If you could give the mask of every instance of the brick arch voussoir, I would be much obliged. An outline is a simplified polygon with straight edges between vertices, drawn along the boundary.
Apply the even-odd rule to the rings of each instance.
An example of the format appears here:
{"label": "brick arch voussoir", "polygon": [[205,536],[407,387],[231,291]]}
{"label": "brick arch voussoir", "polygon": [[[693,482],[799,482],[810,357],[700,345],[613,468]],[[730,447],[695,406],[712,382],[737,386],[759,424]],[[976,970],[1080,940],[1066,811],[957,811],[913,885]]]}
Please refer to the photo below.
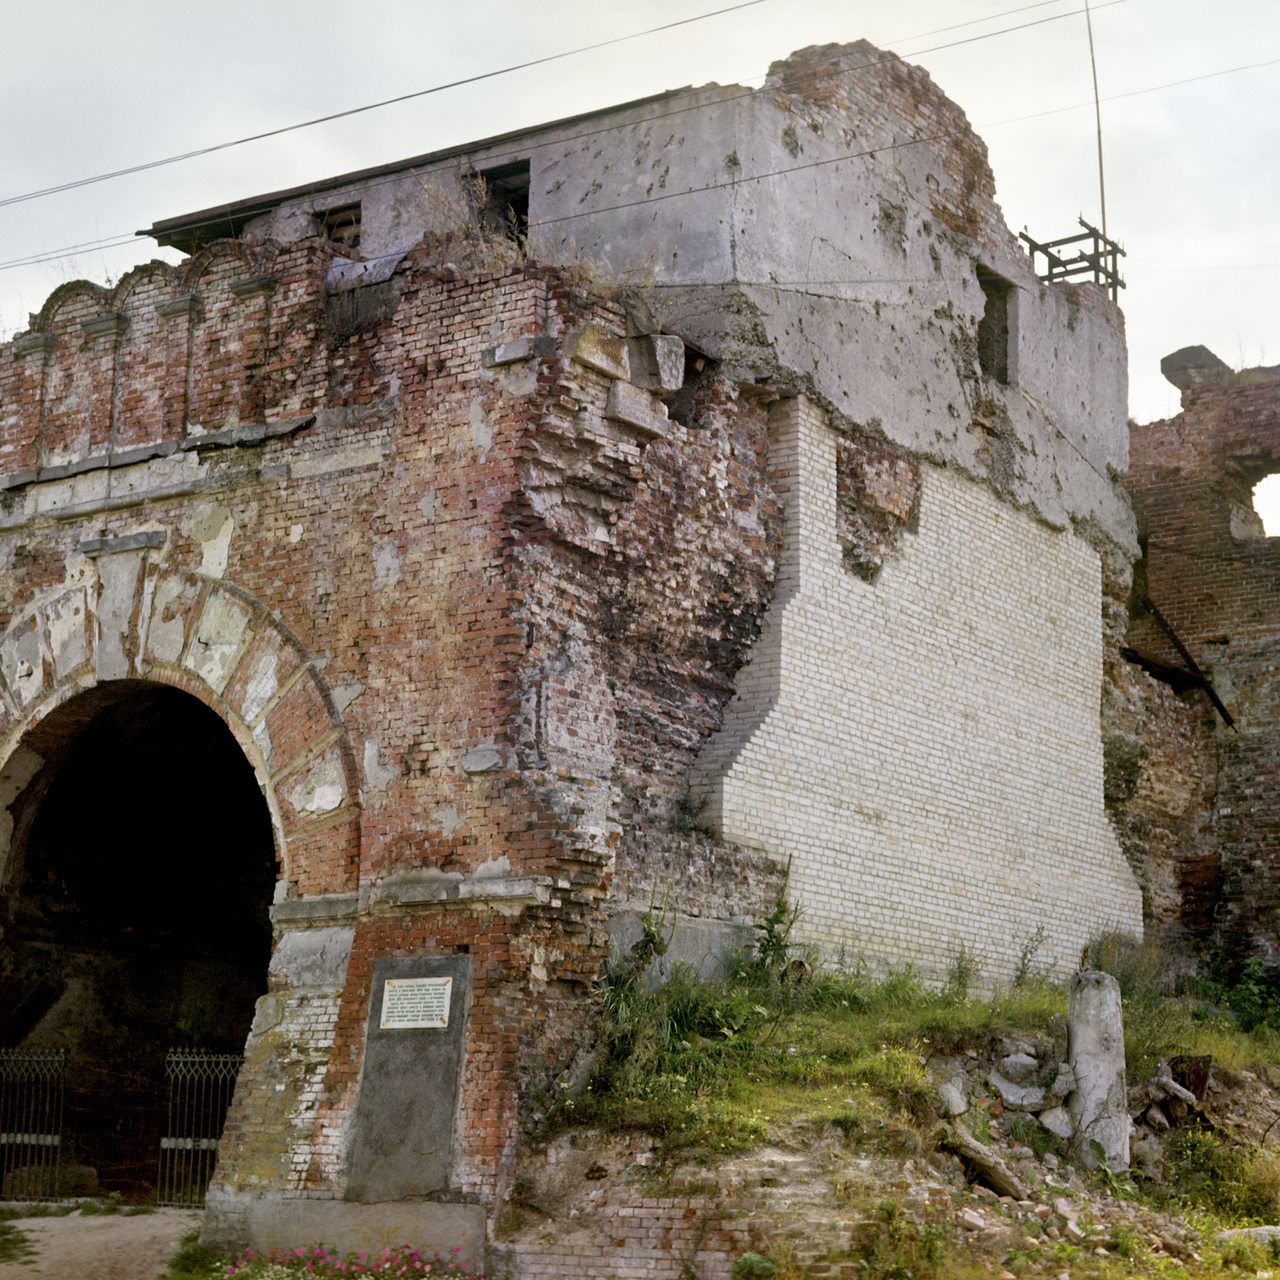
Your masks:
{"label": "brick arch voussoir", "polygon": [[[69,699],[111,681],[143,681],[182,689],[211,708],[228,726],[252,766],[269,806],[283,876],[297,892],[340,892],[354,887],[359,876],[360,774],[347,730],[322,674],[297,636],[260,600],[231,583],[150,565],[138,573],[132,596],[107,600],[104,586],[87,575],[39,598],[14,618],[0,639],[0,792],[8,763],[38,723]],[[117,630],[112,620],[128,618]]]}
{"label": "brick arch voussoir", "polygon": [[35,332],[46,333],[52,330],[59,312],[69,305],[83,298],[87,298],[96,310],[106,310],[111,292],[105,287],[86,280],[74,280],[59,286],[49,295],[42,307],[32,327]]}
{"label": "brick arch voussoir", "polygon": [[110,292],[107,302],[108,310],[125,312],[134,293],[155,279],[172,293],[177,294],[180,281],[180,272],[174,265],[159,259],[153,259],[130,270],[121,278]]}
{"label": "brick arch voussoir", "polygon": [[198,293],[208,277],[230,261],[236,262],[246,275],[253,275],[268,270],[274,255],[264,247],[254,246],[237,239],[222,239],[209,242],[195,253],[188,261],[177,268],[177,277],[184,287]]}

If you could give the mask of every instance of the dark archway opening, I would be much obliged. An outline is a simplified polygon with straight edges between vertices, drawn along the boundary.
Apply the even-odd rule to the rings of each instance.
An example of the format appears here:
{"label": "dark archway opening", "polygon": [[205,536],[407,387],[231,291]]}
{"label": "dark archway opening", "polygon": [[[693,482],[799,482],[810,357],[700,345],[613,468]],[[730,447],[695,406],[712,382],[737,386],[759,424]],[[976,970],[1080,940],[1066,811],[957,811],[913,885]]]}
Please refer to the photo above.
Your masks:
{"label": "dark archway opening", "polygon": [[46,762],[11,807],[15,831],[5,892],[7,921],[0,956],[0,1038],[7,1049],[65,1052],[61,1166],[94,1168],[101,1189],[144,1199],[154,1186],[167,1101],[165,1057],[173,1049],[242,1053],[257,998],[265,992],[271,945],[269,910],[277,873],[270,812],[247,759],[223,721],[193,695],[140,681],[104,685],[63,705],[29,734],[25,742]]}

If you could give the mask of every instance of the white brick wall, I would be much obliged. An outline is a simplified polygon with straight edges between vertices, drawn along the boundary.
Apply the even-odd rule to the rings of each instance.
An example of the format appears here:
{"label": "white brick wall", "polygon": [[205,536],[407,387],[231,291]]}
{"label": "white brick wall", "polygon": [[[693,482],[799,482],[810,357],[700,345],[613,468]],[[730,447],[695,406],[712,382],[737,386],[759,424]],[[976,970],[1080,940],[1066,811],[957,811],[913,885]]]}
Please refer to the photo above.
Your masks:
{"label": "white brick wall", "polygon": [[1116,927],[1141,935],[1141,894],[1104,814],[1099,706],[1102,660],[1100,570],[1097,554],[1072,533],[1054,531],[999,501],[987,488],[942,468],[923,465],[918,533],[907,535],[871,585],[843,569],[836,529],[835,435],[816,408],[801,397],[775,406],[771,470],[788,503],[778,594],[719,734],[707,744],[694,779],[724,837],[793,860],[790,896],[804,910],[796,934],[831,955],[906,962],[940,972],[962,943],[981,952],[985,978],[1008,978],[1027,935],[1043,924],[1048,940],[1039,958],[1070,972],[1091,932]]}

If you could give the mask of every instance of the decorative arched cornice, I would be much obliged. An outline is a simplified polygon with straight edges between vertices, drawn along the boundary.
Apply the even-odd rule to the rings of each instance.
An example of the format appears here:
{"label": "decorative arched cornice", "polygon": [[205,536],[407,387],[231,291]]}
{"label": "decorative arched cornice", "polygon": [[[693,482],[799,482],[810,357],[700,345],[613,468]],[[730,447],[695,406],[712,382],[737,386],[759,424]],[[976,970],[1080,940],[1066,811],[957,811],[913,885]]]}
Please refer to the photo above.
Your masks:
{"label": "decorative arched cornice", "polygon": [[140,287],[156,279],[171,292],[179,293],[180,273],[173,265],[162,260],[155,259],[130,269],[119,281],[110,292],[107,304],[108,310],[125,311],[134,292]]}
{"label": "decorative arched cornice", "polygon": [[32,332],[45,333],[52,331],[58,312],[76,300],[82,298],[88,298],[96,310],[107,310],[111,293],[106,287],[85,280],[77,280],[60,285],[47,298],[32,328]]}
{"label": "decorative arched cornice", "polygon": [[231,584],[194,574],[167,571],[138,551],[86,561],[62,587],[45,595],[15,617],[0,640],[0,773],[35,725],[65,701],[105,682],[141,679],[180,688],[201,699],[227,723],[253,767],[271,811],[284,876],[294,892],[339,892],[355,888],[359,861],[359,774],[347,733],[323,677],[297,638],[262,602]]}
{"label": "decorative arched cornice", "polygon": [[251,245],[237,239],[214,240],[203,247],[178,269],[183,285],[189,289],[196,290],[205,276],[228,259],[237,260],[243,265],[245,275],[253,275],[268,270],[273,254],[264,252],[260,246]]}

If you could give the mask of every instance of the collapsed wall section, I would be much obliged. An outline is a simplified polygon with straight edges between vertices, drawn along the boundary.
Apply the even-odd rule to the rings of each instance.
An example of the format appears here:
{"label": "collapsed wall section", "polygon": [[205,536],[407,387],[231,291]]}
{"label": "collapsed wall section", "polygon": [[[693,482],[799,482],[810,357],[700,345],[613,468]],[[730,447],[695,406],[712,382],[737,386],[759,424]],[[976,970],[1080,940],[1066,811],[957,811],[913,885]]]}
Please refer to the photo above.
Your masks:
{"label": "collapsed wall section", "polygon": [[[1201,954],[1231,965],[1252,953],[1272,966],[1280,961],[1280,689],[1276,675],[1280,622],[1275,586],[1280,568],[1280,539],[1266,536],[1251,500],[1257,481],[1280,468],[1280,372],[1271,367],[1233,372],[1204,347],[1192,347],[1165,357],[1161,370],[1183,392],[1180,415],[1132,429],[1132,465],[1127,482],[1138,517],[1144,555],[1136,567],[1127,638],[1126,704],[1142,711],[1118,716],[1111,750],[1119,787],[1115,800],[1119,822],[1147,884],[1152,921],[1191,942]],[[1222,702],[1226,717],[1212,705],[1208,687]],[[1188,653],[1205,679],[1188,669]]]}

